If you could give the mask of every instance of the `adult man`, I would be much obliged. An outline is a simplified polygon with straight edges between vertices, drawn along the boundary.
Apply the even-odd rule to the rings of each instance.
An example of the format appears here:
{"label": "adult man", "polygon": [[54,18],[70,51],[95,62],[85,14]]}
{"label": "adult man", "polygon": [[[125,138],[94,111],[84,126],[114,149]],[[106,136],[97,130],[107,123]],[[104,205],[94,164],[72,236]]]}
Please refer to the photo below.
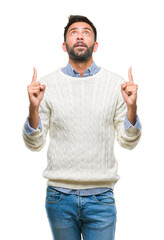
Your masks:
{"label": "adult man", "polygon": [[115,235],[116,215],[116,209],[113,191],[115,183],[120,179],[117,173],[117,162],[115,158],[113,150],[114,146],[115,132],[117,139],[121,146],[130,149],[134,148],[138,142],[141,134],[141,128],[137,114],[137,85],[134,84],[130,67],[129,72],[129,82],[124,83],[123,79],[115,74],[97,66],[93,61],[92,53],[97,51],[98,44],[96,40],[97,34],[96,29],[92,22],[84,16],[70,16],[67,26],[65,27],[63,49],[69,56],[69,64],[64,68],[60,68],[56,71],[44,77],[37,83],[37,75],[35,67],[33,78],[31,83],[28,87],[28,91],[30,103],[29,117],[27,118],[23,133],[24,140],[27,147],[34,151],[40,151],[45,143],[48,130],[50,134],[50,142],[47,155],[48,163],[43,175],[48,181],[46,201],[46,209],[53,236],[55,240],[81,240],[81,234],[85,240],[96,240],[100,239],[107,240],[113,240]]}

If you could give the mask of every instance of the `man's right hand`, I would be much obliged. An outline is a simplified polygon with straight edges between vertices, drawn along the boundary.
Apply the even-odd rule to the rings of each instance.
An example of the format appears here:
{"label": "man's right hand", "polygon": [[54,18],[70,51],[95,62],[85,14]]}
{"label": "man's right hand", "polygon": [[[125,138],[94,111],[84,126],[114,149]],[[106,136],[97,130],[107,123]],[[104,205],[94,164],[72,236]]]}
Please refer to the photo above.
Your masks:
{"label": "man's right hand", "polygon": [[32,79],[32,81],[30,85],[28,85],[27,90],[28,88],[28,93],[31,107],[36,108],[38,108],[42,99],[43,99],[44,94],[46,86],[45,85],[41,85],[40,82],[37,82],[37,71],[35,67],[32,69],[34,69],[34,73]]}
{"label": "man's right hand", "polygon": [[30,103],[29,112],[29,122],[31,127],[35,129],[38,127],[39,121],[39,106],[41,101],[42,101],[44,94],[46,86],[45,85],[41,85],[40,82],[37,82],[37,73],[36,68],[32,68],[34,69],[34,72],[31,84],[27,86]]}

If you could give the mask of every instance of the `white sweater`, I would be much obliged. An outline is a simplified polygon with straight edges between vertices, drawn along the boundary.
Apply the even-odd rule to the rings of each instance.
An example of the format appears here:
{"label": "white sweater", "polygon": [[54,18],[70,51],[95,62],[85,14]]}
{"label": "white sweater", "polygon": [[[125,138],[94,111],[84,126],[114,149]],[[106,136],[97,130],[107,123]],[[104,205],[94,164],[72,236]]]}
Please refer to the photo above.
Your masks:
{"label": "white sweater", "polygon": [[57,187],[76,189],[83,189],[104,187],[113,188],[119,177],[117,173],[118,164],[114,154],[114,147],[115,133],[118,141],[121,146],[128,149],[133,149],[139,141],[142,132],[133,126],[126,130],[124,128],[124,120],[127,109],[121,93],[121,84],[125,81],[121,77],[103,68],[96,74],[90,77],[84,78],[79,78],[68,76],[61,71],[61,67],[58,70],[40,79],[41,83],[46,85],[46,89],[44,97],[40,105],[39,112],[43,129],[38,129],[28,136],[23,129],[23,137],[26,146],[33,151],[40,151],[43,147],[45,143],[48,130],[50,139],[47,155],[47,168],[43,171],[43,176],[48,179],[48,184]]}

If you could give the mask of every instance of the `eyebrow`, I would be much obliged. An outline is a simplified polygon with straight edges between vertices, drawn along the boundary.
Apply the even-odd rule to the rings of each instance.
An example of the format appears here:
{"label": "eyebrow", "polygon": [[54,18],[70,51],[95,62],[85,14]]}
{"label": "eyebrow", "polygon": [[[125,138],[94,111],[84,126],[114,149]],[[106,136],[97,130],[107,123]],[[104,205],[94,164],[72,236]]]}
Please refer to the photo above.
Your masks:
{"label": "eyebrow", "polygon": [[[77,30],[79,28],[76,27],[71,29],[70,28],[69,32],[73,30]],[[91,29],[87,27],[84,27],[83,29],[91,31]]]}

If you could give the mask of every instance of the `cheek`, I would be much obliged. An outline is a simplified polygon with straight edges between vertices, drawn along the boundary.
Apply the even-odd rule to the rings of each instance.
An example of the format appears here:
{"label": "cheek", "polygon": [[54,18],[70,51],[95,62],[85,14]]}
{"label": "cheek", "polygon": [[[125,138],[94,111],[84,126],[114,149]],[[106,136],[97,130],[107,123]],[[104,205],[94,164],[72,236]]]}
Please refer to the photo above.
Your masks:
{"label": "cheek", "polygon": [[70,38],[72,39],[67,40],[67,44],[69,47],[69,48],[73,46],[76,42],[75,38]]}

